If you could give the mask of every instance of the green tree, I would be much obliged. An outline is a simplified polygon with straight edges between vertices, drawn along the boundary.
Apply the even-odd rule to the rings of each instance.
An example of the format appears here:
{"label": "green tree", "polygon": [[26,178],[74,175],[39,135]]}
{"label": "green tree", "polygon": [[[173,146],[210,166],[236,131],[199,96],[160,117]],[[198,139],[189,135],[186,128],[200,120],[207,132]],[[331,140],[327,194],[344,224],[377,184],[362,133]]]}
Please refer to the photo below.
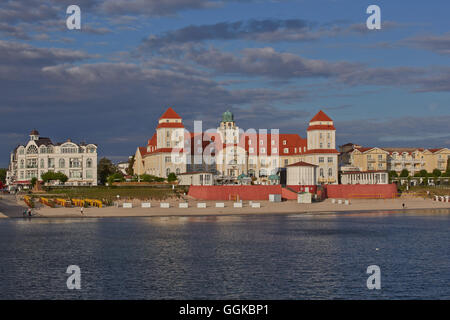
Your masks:
{"label": "green tree", "polygon": [[110,175],[107,177],[107,181],[109,185],[112,185],[113,182],[122,182],[126,180],[121,172],[117,172]]}
{"label": "green tree", "polygon": [[35,177],[34,176],[31,180],[31,186],[34,187],[38,181],[39,180]]}
{"label": "green tree", "polygon": [[440,177],[442,174],[442,172],[438,169],[434,169],[432,175],[435,177]]}
{"label": "green tree", "polygon": [[6,175],[7,169],[3,168],[0,168],[0,182],[5,183],[6,183]]}
{"label": "green tree", "polygon": [[447,160],[447,163],[446,172],[450,172],[450,156]]}
{"label": "green tree", "polygon": [[133,176],[134,174],[134,170],[133,168],[135,160],[135,156],[133,154],[133,156],[129,158],[128,163],[128,168],[126,170],[127,175]]}
{"label": "green tree", "polygon": [[408,177],[409,175],[409,171],[407,169],[403,169],[400,174],[400,177]]}
{"label": "green tree", "polygon": [[99,161],[99,163],[97,168],[98,176],[98,180],[99,180],[101,184],[105,184],[109,176],[114,175],[112,174],[118,173],[118,169],[117,168],[112,162],[112,161],[104,157]]}
{"label": "green tree", "polygon": [[427,170],[423,170],[425,169],[421,170],[420,169],[419,175],[420,173],[420,177],[427,177],[428,175],[428,174]]}
{"label": "green tree", "polygon": [[64,173],[60,172],[49,171],[44,173],[41,176],[41,178],[44,182],[55,181],[57,180],[63,183],[67,182],[68,180],[68,178]]}
{"label": "green tree", "polygon": [[168,179],[167,177],[168,182],[173,182],[177,180],[177,177],[175,173],[171,172],[170,174],[169,172]]}
{"label": "green tree", "polygon": [[153,182],[158,180],[158,177],[153,175],[145,174],[144,174],[140,175],[140,177],[141,181],[146,182]]}

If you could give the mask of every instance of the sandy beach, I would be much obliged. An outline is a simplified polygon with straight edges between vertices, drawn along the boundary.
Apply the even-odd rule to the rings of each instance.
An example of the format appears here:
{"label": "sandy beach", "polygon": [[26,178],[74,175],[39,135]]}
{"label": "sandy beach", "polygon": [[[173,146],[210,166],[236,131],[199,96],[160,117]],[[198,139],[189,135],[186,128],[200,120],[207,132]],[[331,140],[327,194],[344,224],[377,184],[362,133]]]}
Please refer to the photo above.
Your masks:
{"label": "sandy beach", "polygon": [[[279,203],[275,203],[267,201],[252,201],[260,204],[261,208],[252,208],[248,201],[243,201],[243,208],[233,208],[233,202],[227,201],[224,202],[225,208],[216,208],[214,203],[222,201],[188,201],[189,208],[178,208],[180,201],[168,201],[170,208],[160,208],[160,203],[156,201],[151,202],[151,208],[141,208],[139,201],[133,201],[133,208],[114,207],[96,208],[84,208],[83,216],[78,207],[70,208],[52,208],[43,206],[33,209],[33,213],[38,217],[86,217],[90,218],[113,217],[180,216],[225,215],[270,214],[315,213],[321,213],[359,211],[390,210],[404,210],[401,205],[405,203],[405,210],[430,209],[450,209],[450,203],[440,202],[433,201],[429,199],[417,198],[412,198],[404,199],[401,198],[397,199],[379,199],[351,200],[349,205],[333,203],[329,198],[323,202],[308,204],[299,204],[295,201],[287,201]],[[0,203],[0,217],[22,217],[22,212],[26,208],[23,201],[16,201],[15,196],[2,196]],[[206,203],[206,208],[197,208],[197,203]]]}

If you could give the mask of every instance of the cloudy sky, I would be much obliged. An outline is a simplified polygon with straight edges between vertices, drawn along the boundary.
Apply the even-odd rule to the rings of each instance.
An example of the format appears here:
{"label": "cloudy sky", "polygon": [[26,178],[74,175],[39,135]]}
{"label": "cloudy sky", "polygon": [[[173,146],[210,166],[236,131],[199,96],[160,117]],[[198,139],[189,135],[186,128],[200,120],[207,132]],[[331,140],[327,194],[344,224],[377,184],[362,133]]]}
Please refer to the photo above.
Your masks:
{"label": "cloudy sky", "polygon": [[[228,109],[233,112],[238,125],[243,128],[276,128],[285,133],[297,133],[304,137],[308,120],[321,108],[336,121],[338,144],[350,142],[371,146],[450,147],[450,22],[448,15],[450,4],[447,0],[422,1],[286,0],[273,1],[253,0],[240,1],[202,0],[2,0],[0,4],[0,166],[7,166],[9,152],[19,143],[24,143],[33,127],[56,142],[68,139],[98,143],[100,154],[116,161],[124,159],[153,135],[157,120],[167,106],[172,106],[184,119],[185,125],[190,129],[193,120],[203,120],[205,129],[217,126],[221,113]],[[366,26],[366,9],[371,3],[381,6],[382,30],[368,30]],[[66,9],[69,4],[77,4],[81,9],[81,30],[68,30],[66,26]]]}

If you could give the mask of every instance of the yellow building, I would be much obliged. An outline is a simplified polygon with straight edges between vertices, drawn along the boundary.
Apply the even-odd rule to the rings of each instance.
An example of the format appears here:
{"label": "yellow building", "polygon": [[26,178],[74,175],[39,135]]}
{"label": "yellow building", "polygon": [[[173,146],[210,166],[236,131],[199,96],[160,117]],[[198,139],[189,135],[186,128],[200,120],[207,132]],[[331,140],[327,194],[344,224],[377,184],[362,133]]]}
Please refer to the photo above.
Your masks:
{"label": "yellow building", "polygon": [[405,169],[409,172],[411,176],[423,170],[431,173],[438,168],[441,172],[445,172],[447,167],[447,162],[450,157],[450,149],[446,148],[431,149],[415,148],[368,148],[349,144],[340,147],[341,154],[340,157],[340,167],[350,166],[355,167],[362,171],[384,170],[400,172]]}

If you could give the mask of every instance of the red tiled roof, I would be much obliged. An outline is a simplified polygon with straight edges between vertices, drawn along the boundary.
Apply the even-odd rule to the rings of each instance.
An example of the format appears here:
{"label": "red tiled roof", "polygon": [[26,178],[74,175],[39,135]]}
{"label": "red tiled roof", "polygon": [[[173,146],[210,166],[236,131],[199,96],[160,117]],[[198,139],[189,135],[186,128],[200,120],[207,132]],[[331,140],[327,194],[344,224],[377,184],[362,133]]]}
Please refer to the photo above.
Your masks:
{"label": "red tiled roof", "polygon": [[311,164],[306,162],[300,161],[299,162],[289,165],[286,167],[302,166],[306,166],[317,167],[317,165]]}
{"label": "red tiled roof", "polygon": [[140,151],[141,156],[145,156],[147,153],[147,148],[145,147],[138,147],[139,153]]}
{"label": "red tiled roof", "polygon": [[172,122],[162,122],[164,123],[159,123],[156,129],[161,128],[184,128],[184,125],[182,123]]}
{"label": "red tiled roof", "polygon": [[161,119],[181,119],[181,118],[170,106],[160,118]]}
{"label": "red tiled roof", "polygon": [[323,121],[334,121],[329,117],[328,117],[321,109],[311,120],[310,122]]}
{"label": "red tiled roof", "polygon": [[318,130],[336,130],[336,128],[332,125],[313,125],[308,127],[307,131]]}
{"label": "red tiled roof", "polygon": [[339,152],[335,149],[311,149],[306,151],[305,154],[339,154]]}

